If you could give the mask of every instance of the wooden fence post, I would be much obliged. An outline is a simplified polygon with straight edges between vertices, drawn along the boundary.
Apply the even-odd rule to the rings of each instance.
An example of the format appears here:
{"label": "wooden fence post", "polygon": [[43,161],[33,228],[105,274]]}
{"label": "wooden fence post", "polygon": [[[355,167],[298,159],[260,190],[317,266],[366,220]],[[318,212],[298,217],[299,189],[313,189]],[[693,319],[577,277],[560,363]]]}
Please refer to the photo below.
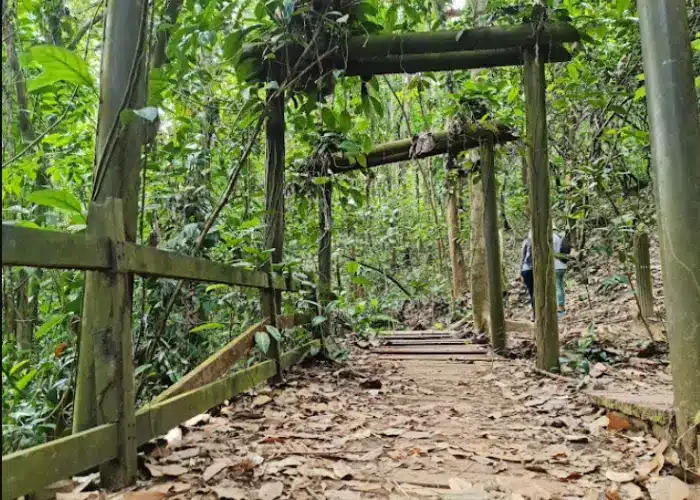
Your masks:
{"label": "wooden fence post", "polygon": [[654,313],[653,300],[653,289],[650,268],[649,235],[645,232],[640,232],[635,234],[634,243],[635,267],[636,280],[637,284],[636,290],[638,297],[640,309],[640,313],[643,318],[653,317]]}
{"label": "wooden fence post", "polygon": [[[108,247],[113,268],[110,272],[91,272],[86,279],[86,285],[81,338],[92,338],[92,366],[94,394],[94,402],[90,412],[94,412],[95,424],[118,423],[118,451],[117,458],[100,466],[102,485],[108,489],[119,489],[135,482],[137,458],[135,427],[134,375],[131,327],[131,298],[128,274],[119,271],[124,258],[123,243],[125,239],[124,220],[121,200],[109,198],[103,203],[92,203],[88,219],[88,226],[93,235],[110,239]],[[80,359],[91,353],[82,350],[87,344],[81,343]],[[87,406],[88,400],[75,398]]]}
{"label": "wooden fence post", "polygon": [[[265,249],[272,250],[269,261],[266,266],[270,277],[270,288],[261,291],[261,305],[263,316],[269,318],[272,326],[277,327],[277,317],[281,312],[281,292],[272,289],[272,265],[282,262],[283,256],[284,234],[284,181],[285,159],[285,129],[284,96],[272,97],[275,91],[271,90],[267,93],[271,98],[266,126],[265,190],[265,224],[264,239]],[[271,338],[269,356],[277,362],[277,381],[282,381],[282,368],[280,360],[280,344],[275,338]]]}
{"label": "wooden fence post", "polygon": [[650,130],[652,162],[654,171],[660,233],[663,279],[667,312],[669,348],[674,392],[674,407],[682,454],[688,470],[700,465],[700,437],[697,421],[700,410],[700,287],[700,157],[700,129],[687,6],[685,0],[638,0],[638,6]]}
{"label": "wooden fence post", "polygon": [[492,347],[496,353],[502,353],[506,346],[506,337],[502,290],[500,245],[498,227],[497,197],[494,154],[494,143],[493,138],[486,138],[481,145],[482,182],[484,201],[484,231],[488,278],[488,287],[489,293],[491,341]]}
{"label": "wooden fence post", "polygon": [[526,137],[528,153],[530,211],[531,215],[535,313],[535,332],[537,348],[537,368],[549,371],[558,371],[559,365],[558,324],[554,272],[553,234],[550,213],[549,161],[548,156],[547,134],[544,59],[538,57],[539,51],[545,49],[536,46],[524,49],[524,77],[526,116]]}
{"label": "wooden fence post", "polygon": [[331,280],[332,230],[333,221],[332,216],[332,181],[329,179],[321,188],[319,199],[319,221],[320,239],[318,253],[319,276],[318,277],[318,295],[319,303],[323,309],[322,314],[327,318],[320,326],[319,330],[324,340],[330,335],[331,329],[331,319],[326,307],[331,299]]}

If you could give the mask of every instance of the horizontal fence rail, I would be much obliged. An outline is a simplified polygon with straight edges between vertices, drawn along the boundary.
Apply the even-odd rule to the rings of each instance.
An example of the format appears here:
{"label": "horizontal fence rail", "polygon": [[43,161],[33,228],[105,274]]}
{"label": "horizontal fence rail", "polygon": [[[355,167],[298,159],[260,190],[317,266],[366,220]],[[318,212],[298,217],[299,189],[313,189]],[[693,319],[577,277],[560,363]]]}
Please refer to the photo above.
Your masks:
{"label": "horizontal fence rail", "polygon": [[[35,491],[56,481],[82,472],[116,457],[118,452],[117,424],[106,424],[34,447],[3,456],[2,461],[2,499],[11,499]],[[268,360],[162,402],[148,404],[136,413],[136,442],[141,445],[171,429],[186,420],[208,410],[224,401],[249,390],[273,377],[277,373],[274,361]],[[320,348],[320,340],[315,340],[285,353],[281,357],[282,368],[287,369],[303,360],[312,350]]]}
{"label": "horizontal fence rail", "polygon": [[298,280],[277,276],[272,276],[272,284],[266,272],[244,269],[221,263],[130,243],[118,243],[121,254],[117,264],[115,256],[115,248],[108,238],[97,238],[82,234],[76,234],[2,224],[2,266],[21,266],[64,269],[113,271],[149,276],[191,280],[257,288],[271,288],[283,291],[301,291],[301,285]]}

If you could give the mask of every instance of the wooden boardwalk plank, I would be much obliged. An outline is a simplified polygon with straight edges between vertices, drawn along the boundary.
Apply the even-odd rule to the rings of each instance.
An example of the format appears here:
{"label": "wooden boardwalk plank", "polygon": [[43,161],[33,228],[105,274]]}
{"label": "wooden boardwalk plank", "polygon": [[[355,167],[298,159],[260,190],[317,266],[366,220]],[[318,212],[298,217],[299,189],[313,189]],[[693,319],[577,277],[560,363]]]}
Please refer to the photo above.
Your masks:
{"label": "wooden boardwalk plank", "polygon": [[488,354],[488,350],[484,347],[480,346],[466,345],[411,345],[407,346],[389,346],[373,349],[373,352],[379,354]]}

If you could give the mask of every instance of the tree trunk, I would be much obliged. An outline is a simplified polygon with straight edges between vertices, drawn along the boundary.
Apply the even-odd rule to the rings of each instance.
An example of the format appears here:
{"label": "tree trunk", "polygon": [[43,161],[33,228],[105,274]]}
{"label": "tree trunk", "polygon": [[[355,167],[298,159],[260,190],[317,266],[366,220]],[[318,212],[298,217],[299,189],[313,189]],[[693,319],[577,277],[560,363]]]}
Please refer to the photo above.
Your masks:
{"label": "tree trunk", "polygon": [[537,348],[537,368],[549,371],[559,371],[558,323],[555,290],[553,236],[550,211],[549,164],[548,156],[544,61],[537,59],[536,50],[526,49],[524,53],[524,76],[528,157],[531,224],[533,234],[532,243],[535,313],[535,333]]}
{"label": "tree trunk", "polygon": [[326,307],[331,299],[331,278],[332,264],[331,260],[332,250],[332,185],[329,179],[320,189],[319,204],[319,220],[320,242],[318,252],[318,260],[319,272],[318,283],[319,301],[323,309],[322,313],[327,319],[320,325],[323,336],[323,338],[327,338],[331,332],[331,319]]}
{"label": "tree trunk", "polygon": [[650,267],[649,238],[647,233],[640,232],[635,235],[634,245],[636,280],[636,292],[638,296],[641,316],[645,318],[653,317],[654,313],[653,300],[653,291]]}
{"label": "tree trunk", "polygon": [[506,346],[506,337],[502,290],[501,265],[501,257],[498,224],[497,197],[494,150],[494,144],[492,140],[485,140],[481,148],[482,181],[484,204],[484,238],[486,251],[490,316],[489,321],[492,347],[496,353],[502,353]]}
{"label": "tree trunk", "polygon": [[[460,299],[465,295],[468,290],[467,279],[464,256],[461,244],[462,239],[458,206],[458,191],[462,185],[461,180],[454,169],[449,169],[446,171],[447,181],[447,224],[448,232],[449,250],[452,273],[452,296],[455,301]],[[448,162],[455,160],[451,157]]]}
{"label": "tree trunk", "polygon": [[489,306],[488,273],[486,255],[486,244],[484,238],[484,198],[482,182],[482,173],[474,172],[470,178],[470,251],[471,293],[474,323],[474,327],[477,332],[485,332],[490,329],[489,320],[490,304]]}
{"label": "tree trunk", "polygon": [[[121,125],[119,117],[122,110],[122,102],[126,96],[125,109],[141,109],[145,104],[144,55],[148,6],[147,0],[116,0],[108,3],[104,29],[102,63],[100,79],[100,98],[92,202],[104,202],[109,198],[122,199],[125,240],[134,243],[136,239],[143,129],[141,121],[135,118],[129,125]],[[78,432],[97,426],[96,409],[94,339],[97,332],[91,331],[83,318],[79,350],[79,360],[74,407],[73,432]],[[85,277],[84,310],[91,309],[100,298],[95,292],[100,286],[100,272],[87,272]],[[133,290],[133,276],[128,277],[123,308],[131,310]]]}
{"label": "tree trunk", "polygon": [[638,5],[644,64],[646,78],[652,158],[654,170],[662,255],[662,265],[672,374],[673,378],[675,416],[682,447],[682,455],[689,468],[700,466],[700,442],[697,421],[700,409],[700,250],[700,129],[697,98],[694,86],[694,74],[686,6],[684,0],[639,0]]}
{"label": "tree trunk", "polygon": [[[285,123],[284,96],[270,97],[274,91],[270,90],[267,95],[270,96],[269,111],[266,126],[265,185],[265,216],[264,249],[272,251],[270,258],[271,262],[266,263],[265,268],[268,272],[272,273],[272,265],[281,263],[283,259],[284,231],[284,186],[285,164]],[[277,317],[281,312],[281,291],[268,289],[261,291],[261,305],[263,316],[270,318],[270,324],[276,326],[277,322]],[[282,380],[282,372],[280,360],[280,346],[275,338],[271,338],[269,357],[276,361],[278,382]]]}

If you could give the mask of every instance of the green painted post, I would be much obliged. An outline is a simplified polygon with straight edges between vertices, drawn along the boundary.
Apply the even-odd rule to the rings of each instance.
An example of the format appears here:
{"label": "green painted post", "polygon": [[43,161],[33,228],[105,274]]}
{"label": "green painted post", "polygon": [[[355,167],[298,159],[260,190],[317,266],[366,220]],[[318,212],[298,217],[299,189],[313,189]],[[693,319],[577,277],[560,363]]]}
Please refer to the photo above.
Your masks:
{"label": "green painted post", "polygon": [[685,0],[639,0],[638,4],[647,94],[648,113],[662,255],[662,264],[671,366],[673,379],[675,416],[685,461],[692,467],[700,465],[700,433],[694,421],[700,413],[700,129],[686,4]]}

